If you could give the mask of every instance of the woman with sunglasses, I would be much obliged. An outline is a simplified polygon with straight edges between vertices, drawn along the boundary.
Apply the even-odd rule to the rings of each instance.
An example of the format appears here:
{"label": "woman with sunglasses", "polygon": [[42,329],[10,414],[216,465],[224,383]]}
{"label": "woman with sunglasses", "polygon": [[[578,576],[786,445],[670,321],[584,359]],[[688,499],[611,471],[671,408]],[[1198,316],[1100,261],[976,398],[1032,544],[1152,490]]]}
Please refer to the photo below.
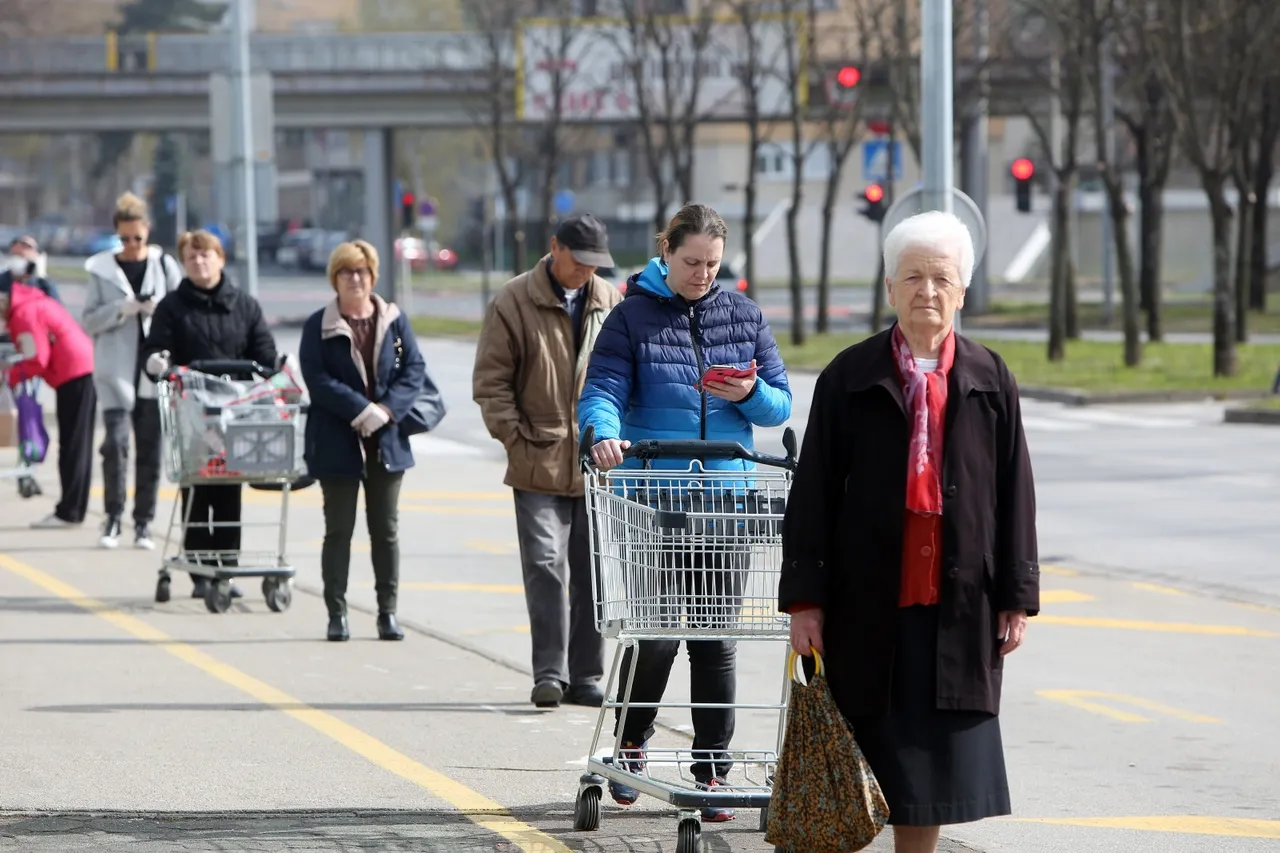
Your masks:
{"label": "woman with sunglasses", "polygon": [[134,500],[135,547],[149,550],[155,547],[149,528],[155,514],[161,459],[161,431],[155,384],[142,371],[141,352],[157,305],[164,296],[176,289],[184,274],[177,261],[158,246],[148,244],[150,226],[145,203],[131,192],[119,197],[112,222],[122,246],[91,256],[84,265],[90,276],[81,324],[94,340],[95,369],[94,381],[104,420],[105,436],[102,446],[105,520],[99,545],[104,548],[118,547],[125,508],[130,433],[135,447]]}

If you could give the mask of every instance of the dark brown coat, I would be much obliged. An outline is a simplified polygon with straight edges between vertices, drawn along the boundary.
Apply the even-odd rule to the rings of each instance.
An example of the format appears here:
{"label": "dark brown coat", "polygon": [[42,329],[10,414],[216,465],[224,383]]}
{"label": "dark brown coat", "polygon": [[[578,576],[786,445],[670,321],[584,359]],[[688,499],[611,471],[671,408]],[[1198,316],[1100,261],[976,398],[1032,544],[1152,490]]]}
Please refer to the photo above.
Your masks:
{"label": "dark brown coat", "polygon": [[[779,607],[784,610],[803,601],[824,609],[824,661],[833,693],[844,715],[852,717],[884,713],[889,703],[900,586],[909,435],[904,399],[887,330],[838,354],[819,377],[786,514]],[[938,648],[937,708],[998,713],[1003,669],[996,637],[998,612],[1023,609],[1033,616],[1039,611],[1039,579],[1033,474],[1023,430],[1016,382],[998,354],[957,335],[954,365],[949,373],[943,468],[943,547]]]}

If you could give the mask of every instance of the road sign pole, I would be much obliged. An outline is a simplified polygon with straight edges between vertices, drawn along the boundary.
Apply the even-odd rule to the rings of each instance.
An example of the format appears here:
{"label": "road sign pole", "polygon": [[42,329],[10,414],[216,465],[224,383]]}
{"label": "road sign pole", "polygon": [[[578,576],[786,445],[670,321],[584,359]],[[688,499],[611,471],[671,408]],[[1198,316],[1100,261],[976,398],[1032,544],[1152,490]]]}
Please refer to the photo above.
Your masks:
{"label": "road sign pole", "polygon": [[255,155],[253,138],[249,37],[251,29],[251,15],[250,0],[233,0],[231,9],[234,25],[231,29],[233,38],[232,51],[236,83],[233,98],[239,118],[237,124],[240,139],[235,147],[239,148],[242,184],[240,217],[243,237],[237,244],[238,254],[242,259],[245,280],[241,283],[250,295],[256,297],[258,293],[258,266]]}
{"label": "road sign pole", "polygon": [[954,165],[952,51],[952,0],[921,0],[922,37],[921,64],[921,92],[924,210],[951,211]]}

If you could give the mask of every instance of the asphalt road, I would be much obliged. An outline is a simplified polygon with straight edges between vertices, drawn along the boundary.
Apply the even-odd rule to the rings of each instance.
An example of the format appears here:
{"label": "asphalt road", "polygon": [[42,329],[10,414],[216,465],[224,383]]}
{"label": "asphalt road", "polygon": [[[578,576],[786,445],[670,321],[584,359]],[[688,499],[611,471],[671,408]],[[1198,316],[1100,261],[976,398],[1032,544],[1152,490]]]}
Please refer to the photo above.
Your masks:
{"label": "asphalt road", "polygon": [[[425,351],[451,410],[438,432],[419,443],[419,462],[404,486],[401,615],[412,631],[403,645],[373,642],[373,589],[366,548],[357,547],[352,572],[352,643],[324,644],[318,560],[322,527],[318,489],[294,495],[288,549],[299,570],[297,598],[288,614],[270,614],[254,591],[222,617],[181,596],[165,607],[150,603],[155,556],[93,551],[93,529],[51,535],[24,530],[47,507],[0,490],[0,714],[6,722],[6,757],[0,771],[0,846],[25,851],[212,850],[675,850],[674,818],[648,799],[630,813],[607,805],[600,832],[586,836],[569,830],[569,809],[595,720],[580,708],[538,713],[527,705],[528,640],[509,491],[502,486],[502,460],[470,401],[471,347],[463,342],[432,341]],[[1002,717],[1016,816],[948,829],[949,850],[1100,853],[1250,853],[1280,849],[1280,749],[1273,715],[1280,696],[1280,568],[1277,564],[1280,430],[1221,424],[1217,405],[1069,409],[1028,400],[1024,414],[1037,474],[1045,608],[1006,671]],[[739,652],[740,701],[773,701],[783,678],[781,643],[743,643]],[[767,851],[751,812],[730,825],[705,829],[708,851]],[[777,719],[763,712],[741,712],[735,743],[750,749],[773,745]],[[664,711],[661,741],[678,745],[689,716]],[[802,428],[813,377],[796,375],[794,425]],[[250,492],[249,518],[271,519],[274,496]],[[683,658],[671,680],[670,700],[688,697]],[[781,430],[769,430],[760,445],[779,451]],[[57,491],[48,465],[45,489]]]}

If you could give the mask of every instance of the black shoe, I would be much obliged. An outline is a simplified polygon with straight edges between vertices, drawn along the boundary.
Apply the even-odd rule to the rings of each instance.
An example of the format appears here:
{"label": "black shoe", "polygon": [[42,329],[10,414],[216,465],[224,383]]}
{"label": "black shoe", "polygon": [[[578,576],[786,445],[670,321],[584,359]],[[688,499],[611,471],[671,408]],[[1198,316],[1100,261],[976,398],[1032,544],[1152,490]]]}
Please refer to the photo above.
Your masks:
{"label": "black shoe", "polygon": [[564,696],[564,688],[559,681],[551,680],[537,683],[532,691],[530,700],[537,708],[554,708],[559,706]]}
{"label": "black shoe", "polygon": [[347,619],[345,615],[330,616],[327,632],[327,639],[330,641],[345,641],[349,639],[349,632]]}
{"label": "black shoe", "polygon": [[393,613],[381,613],[377,619],[377,627],[380,640],[399,641],[404,639],[404,632],[399,626]]}
{"label": "black shoe", "polygon": [[207,578],[199,577],[193,583],[192,598],[204,598],[207,592],[209,582]]}
{"label": "black shoe", "polygon": [[604,700],[603,691],[595,684],[571,685],[564,694],[563,701],[568,704],[587,707],[601,707]]}
{"label": "black shoe", "polygon": [[122,531],[121,521],[119,516],[108,516],[103,525],[102,532],[99,541],[99,547],[105,549],[117,549]]}

